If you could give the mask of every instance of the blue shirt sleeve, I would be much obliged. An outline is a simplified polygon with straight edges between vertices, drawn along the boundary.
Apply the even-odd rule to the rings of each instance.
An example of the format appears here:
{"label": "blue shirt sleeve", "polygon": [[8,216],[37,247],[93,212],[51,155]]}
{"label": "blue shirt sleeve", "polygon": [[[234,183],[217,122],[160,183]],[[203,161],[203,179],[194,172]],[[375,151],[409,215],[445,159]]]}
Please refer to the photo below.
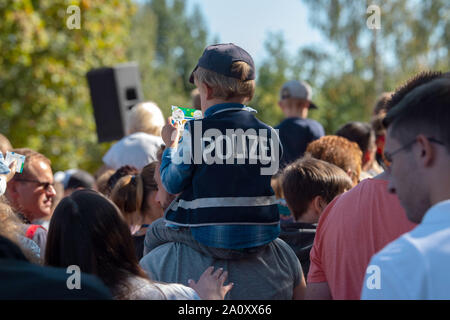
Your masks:
{"label": "blue shirt sleeve", "polygon": [[194,170],[194,166],[191,160],[191,138],[188,124],[186,124],[182,137],[180,140],[177,148],[167,148],[162,155],[162,162],[160,168],[160,173],[163,186],[170,194],[177,194],[183,191],[188,186],[191,181],[192,175]]}

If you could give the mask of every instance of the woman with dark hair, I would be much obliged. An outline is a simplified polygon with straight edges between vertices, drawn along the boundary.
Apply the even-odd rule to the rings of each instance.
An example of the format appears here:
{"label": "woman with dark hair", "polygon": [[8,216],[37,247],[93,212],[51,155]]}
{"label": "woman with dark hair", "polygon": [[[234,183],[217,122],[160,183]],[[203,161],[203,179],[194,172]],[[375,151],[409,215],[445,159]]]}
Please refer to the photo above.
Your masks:
{"label": "woman with dark hair", "polygon": [[363,154],[362,155],[361,174],[360,176],[361,180],[365,178],[373,177],[379,174],[383,171],[378,165],[376,159],[376,155],[377,149],[375,132],[372,127],[369,123],[355,121],[347,123],[340,128],[336,133],[336,135],[346,138],[351,141],[357,143]]}
{"label": "woman with dark hair", "polygon": [[163,215],[163,211],[159,203],[155,200],[158,189],[158,186],[154,178],[154,173],[158,162],[152,162],[144,167],[140,173],[131,175],[125,175],[117,181],[111,193],[110,199],[117,205],[129,226],[132,233],[136,251],[137,258],[140,260],[143,256],[145,235],[148,227],[151,223]]}
{"label": "woman with dark hair", "polygon": [[131,234],[128,226],[117,207],[109,200],[95,191],[89,190],[79,190],[62,200],[56,208],[50,223],[45,256],[45,265],[66,268],[71,265],[77,265],[81,271],[98,276],[111,291],[115,299],[199,299],[199,297],[207,299],[223,298],[232,285],[222,286],[228,274],[217,271],[212,275],[210,270],[195,284],[197,292],[191,288],[180,284],[167,284],[154,282],[149,279],[138,263]]}

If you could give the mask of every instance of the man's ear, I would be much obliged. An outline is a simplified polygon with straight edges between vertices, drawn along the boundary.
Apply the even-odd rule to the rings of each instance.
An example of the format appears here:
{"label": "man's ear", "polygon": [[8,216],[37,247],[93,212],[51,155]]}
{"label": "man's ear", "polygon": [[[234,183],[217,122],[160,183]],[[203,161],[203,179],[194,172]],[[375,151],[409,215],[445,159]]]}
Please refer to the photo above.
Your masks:
{"label": "man's ear", "polygon": [[368,150],[364,152],[363,157],[363,162],[364,164],[367,163],[372,160],[371,157],[372,159],[372,154],[370,150]]}
{"label": "man's ear", "polygon": [[434,161],[436,156],[436,152],[432,145],[432,143],[423,135],[421,134],[417,136],[417,143],[419,147],[419,150],[417,156],[419,161],[424,167],[428,167],[432,165]]}
{"label": "man's ear", "polygon": [[9,200],[12,201],[18,197],[19,193],[17,189],[17,184],[13,179],[7,183],[6,195]]}

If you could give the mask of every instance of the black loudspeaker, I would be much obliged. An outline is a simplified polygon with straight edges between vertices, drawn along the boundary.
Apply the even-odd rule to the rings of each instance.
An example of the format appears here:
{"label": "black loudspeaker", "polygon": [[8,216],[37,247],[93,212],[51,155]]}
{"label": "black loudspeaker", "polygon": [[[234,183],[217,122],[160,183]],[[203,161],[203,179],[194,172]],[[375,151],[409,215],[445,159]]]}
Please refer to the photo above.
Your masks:
{"label": "black loudspeaker", "polygon": [[136,104],[143,101],[143,97],[138,66],[136,63],[127,63],[111,67],[107,67],[90,70],[87,74],[87,78],[89,86],[91,99],[94,111],[98,140],[100,142],[106,142],[120,139],[125,135],[127,112]]}

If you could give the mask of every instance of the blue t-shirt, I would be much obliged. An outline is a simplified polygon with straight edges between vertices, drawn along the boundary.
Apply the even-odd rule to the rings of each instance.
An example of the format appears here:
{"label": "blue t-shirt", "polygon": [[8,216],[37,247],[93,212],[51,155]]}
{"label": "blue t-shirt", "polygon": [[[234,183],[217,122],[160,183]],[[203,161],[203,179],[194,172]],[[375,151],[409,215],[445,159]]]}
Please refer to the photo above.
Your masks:
{"label": "blue t-shirt", "polygon": [[292,117],[293,118],[288,118],[282,121],[275,129],[279,129],[279,135],[283,148],[283,154],[280,163],[282,167],[302,157],[309,143],[325,135],[323,126],[318,122],[312,119],[307,119]]}

